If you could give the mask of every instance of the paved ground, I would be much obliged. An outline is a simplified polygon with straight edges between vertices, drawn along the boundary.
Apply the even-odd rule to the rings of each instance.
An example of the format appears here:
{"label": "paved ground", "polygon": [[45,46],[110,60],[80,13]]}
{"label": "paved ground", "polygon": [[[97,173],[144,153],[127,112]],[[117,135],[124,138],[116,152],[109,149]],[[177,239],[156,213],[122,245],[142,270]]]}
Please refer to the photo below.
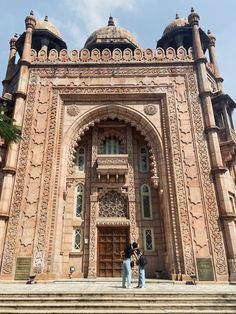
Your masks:
{"label": "paved ground", "polygon": [[236,293],[236,285],[226,284],[204,283],[193,285],[187,285],[183,282],[179,282],[156,280],[147,280],[145,289],[140,289],[136,288],[137,283],[135,279],[132,282],[131,289],[125,289],[121,288],[121,280],[117,278],[112,278],[104,280],[100,278],[96,280],[80,279],[82,280],[71,280],[48,282],[39,282],[33,285],[26,285],[25,282],[0,282],[0,294],[9,293],[26,293],[30,292],[35,293],[51,293],[49,292],[58,293],[71,293],[84,292],[88,293],[97,292],[107,292],[112,293],[116,292],[123,293],[143,293],[141,292],[150,293],[178,293],[182,294],[187,293],[191,293],[195,294],[202,293],[210,294],[216,293],[221,294],[228,293],[226,294]]}

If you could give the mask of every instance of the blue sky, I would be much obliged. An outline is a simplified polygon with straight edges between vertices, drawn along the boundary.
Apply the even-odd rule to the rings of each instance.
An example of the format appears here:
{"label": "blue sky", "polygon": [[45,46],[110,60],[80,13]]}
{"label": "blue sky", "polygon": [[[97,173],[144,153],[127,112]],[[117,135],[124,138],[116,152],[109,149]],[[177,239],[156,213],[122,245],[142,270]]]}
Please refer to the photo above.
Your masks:
{"label": "blue sky", "polygon": [[9,52],[9,41],[15,32],[22,34],[25,29],[24,20],[32,8],[37,19],[44,19],[45,14],[49,17],[49,21],[53,22],[59,29],[64,40],[67,44],[68,50],[77,49],[81,49],[88,36],[99,27],[106,25],[110,14],[114,17],[116,24],[127,29],[134,34],[142,48],[155,48],[156,42],[161,36],[166,26],[175,18],[176,12],[182,17],[187,17],[192,6],[200,14],[200,27],[207,32],[209,28],[216,37],[216,49],[221,75],[224,79],[224,90],[236,101],[235,75],[236,73],[236,59],[235,55],[236,47],[236,0],[171,0],[167,1],[159,0],[49,0],[16,0],[6,1],[2,0],[0,6],[1,17],[0,40],[0,79],[4,79],[6,64]]}

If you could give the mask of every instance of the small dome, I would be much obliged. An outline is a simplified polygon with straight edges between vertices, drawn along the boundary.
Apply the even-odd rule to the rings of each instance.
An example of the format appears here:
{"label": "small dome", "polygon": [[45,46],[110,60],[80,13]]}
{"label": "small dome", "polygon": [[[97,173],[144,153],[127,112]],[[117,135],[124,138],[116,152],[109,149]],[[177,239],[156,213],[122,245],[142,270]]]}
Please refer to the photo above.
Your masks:
{"label": "small dome", "polygon": [[178,29],[189,25],[188,20],[184,18],[180,18],[178,14],[176,14],[176,19],[169,24],[165,29],[163,33],[163,36],[166,35],[166,34]]}
{"label": "small dome", "polygon": [[59,38],[61,38],[61,35],[59,31],[52,23],[48,21],[48,17],[46,16],[44,20],[45,21],[39,21],[39,19],[36,23],[35,30],[40,30],[40,31],[44,30],[48,31]]}
{"label": "small dome", "polygon": [[108,48],[112,50],[116,48],[124,49],[127,48],[134,49],[140,46],[139,45],[134,36],[127,30],[123,28],[117,27],[115,25],[112,17],[110,17],[108,23],[107,27],[102,27],[97,30],[90,35],[86,42],[84,46],[84,48],[91,50],[95,48],[101,49]]}

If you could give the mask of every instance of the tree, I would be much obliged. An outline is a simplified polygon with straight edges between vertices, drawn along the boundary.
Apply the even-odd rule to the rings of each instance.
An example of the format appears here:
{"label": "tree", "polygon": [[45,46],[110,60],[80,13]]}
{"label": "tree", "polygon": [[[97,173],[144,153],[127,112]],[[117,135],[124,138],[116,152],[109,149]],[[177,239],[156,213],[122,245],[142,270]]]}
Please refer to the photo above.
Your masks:
{"label": "tree", "polygon": [[8,116],[7,113],[7,108],[1,106],[0,109],[0,137],[4,139],[7,142],[18,142],[21,138],[21,131],[19,126],[13,125],[14,119]]}

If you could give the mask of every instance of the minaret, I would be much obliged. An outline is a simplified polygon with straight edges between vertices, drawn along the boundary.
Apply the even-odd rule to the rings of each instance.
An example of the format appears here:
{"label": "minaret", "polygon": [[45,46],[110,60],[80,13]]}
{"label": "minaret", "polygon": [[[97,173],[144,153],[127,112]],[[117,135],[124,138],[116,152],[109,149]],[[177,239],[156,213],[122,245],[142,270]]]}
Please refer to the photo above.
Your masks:
{"label": "minaret", "polygon": [[[29,17],[28,15],[25,20],[26,28],[25,38],[24,43],[22,56],[19,62],[20,68],[19,73],[19,77],[17,90],[15,94],[15,102],[13,118],[16,125],[22,127],[23,120],[25,109],[25,102],[29,76],[29,70],[31,54],[32,32],[35,26],[36,22],[35,18],[31,10]],[[9,217],[9,213],[12,195],[15,176],[16,171],[19,143],[10,143],[8,147],[5,166],[3,169],[4,174],[3,181],[2,191],[0,203],[0,252],[2,252],[3,244],[5,237],[7,222]],[[10,54],[14,60],[15,49],[13,48]]]}
{"label": "minaret", "polygon": [[15,66],[15,61],[17,49],[16,47],[16,43],[18,38],[18,34],[15,34],[13,38],[11,38],[9,43],[10,45],[10,49],[8,62],[6,74],[5,78],[2,83],[3,83],[3,97],[7,90],[7,86],[9,82],[9,80],[14,72]]}
{"label": "minaret", "polygon": [[[236,259],[236,231],[234,219],[235,214],[233,214],[228,194],[228,190],[226,182],[226,176],[225,174],[227,170],[223,165],[219,142],[218,135],[218,128],[215,124],[215,121],[213,109],[209,84],[207,76],[206,65],[205,66],[206,60],[202,48],[199,30],[199,15],[192,9],[188,19],[189,22],[192,27],[194,58],[196,65],[199,89],[199,95],[201,100],[205,130],[207,136],[210,155],[211,160],[212,174],[214,178],[218,202],[220,218],[222,218],[223,222],[225,237],[227,240],[227,253],[228,263],[233,260],[235,263]],[[233,269],[230,269],[230,279],[231,281],[236,279],[236,273],[233,273]],[[220,274],[216,274],[217,280],[221,280]]]}
{"label": "minaret", "polygon": [[216,79],[218,89],[220,93],[223,93],[223,88],[222,84],[223,80],[221,76],[219,71],[217,59],[216,55],[215,46],[216,39],[212,33],[208,30],[209,43],[208,47],[209,53],[210,61],[212,64],[214,68],[214,72]]}

